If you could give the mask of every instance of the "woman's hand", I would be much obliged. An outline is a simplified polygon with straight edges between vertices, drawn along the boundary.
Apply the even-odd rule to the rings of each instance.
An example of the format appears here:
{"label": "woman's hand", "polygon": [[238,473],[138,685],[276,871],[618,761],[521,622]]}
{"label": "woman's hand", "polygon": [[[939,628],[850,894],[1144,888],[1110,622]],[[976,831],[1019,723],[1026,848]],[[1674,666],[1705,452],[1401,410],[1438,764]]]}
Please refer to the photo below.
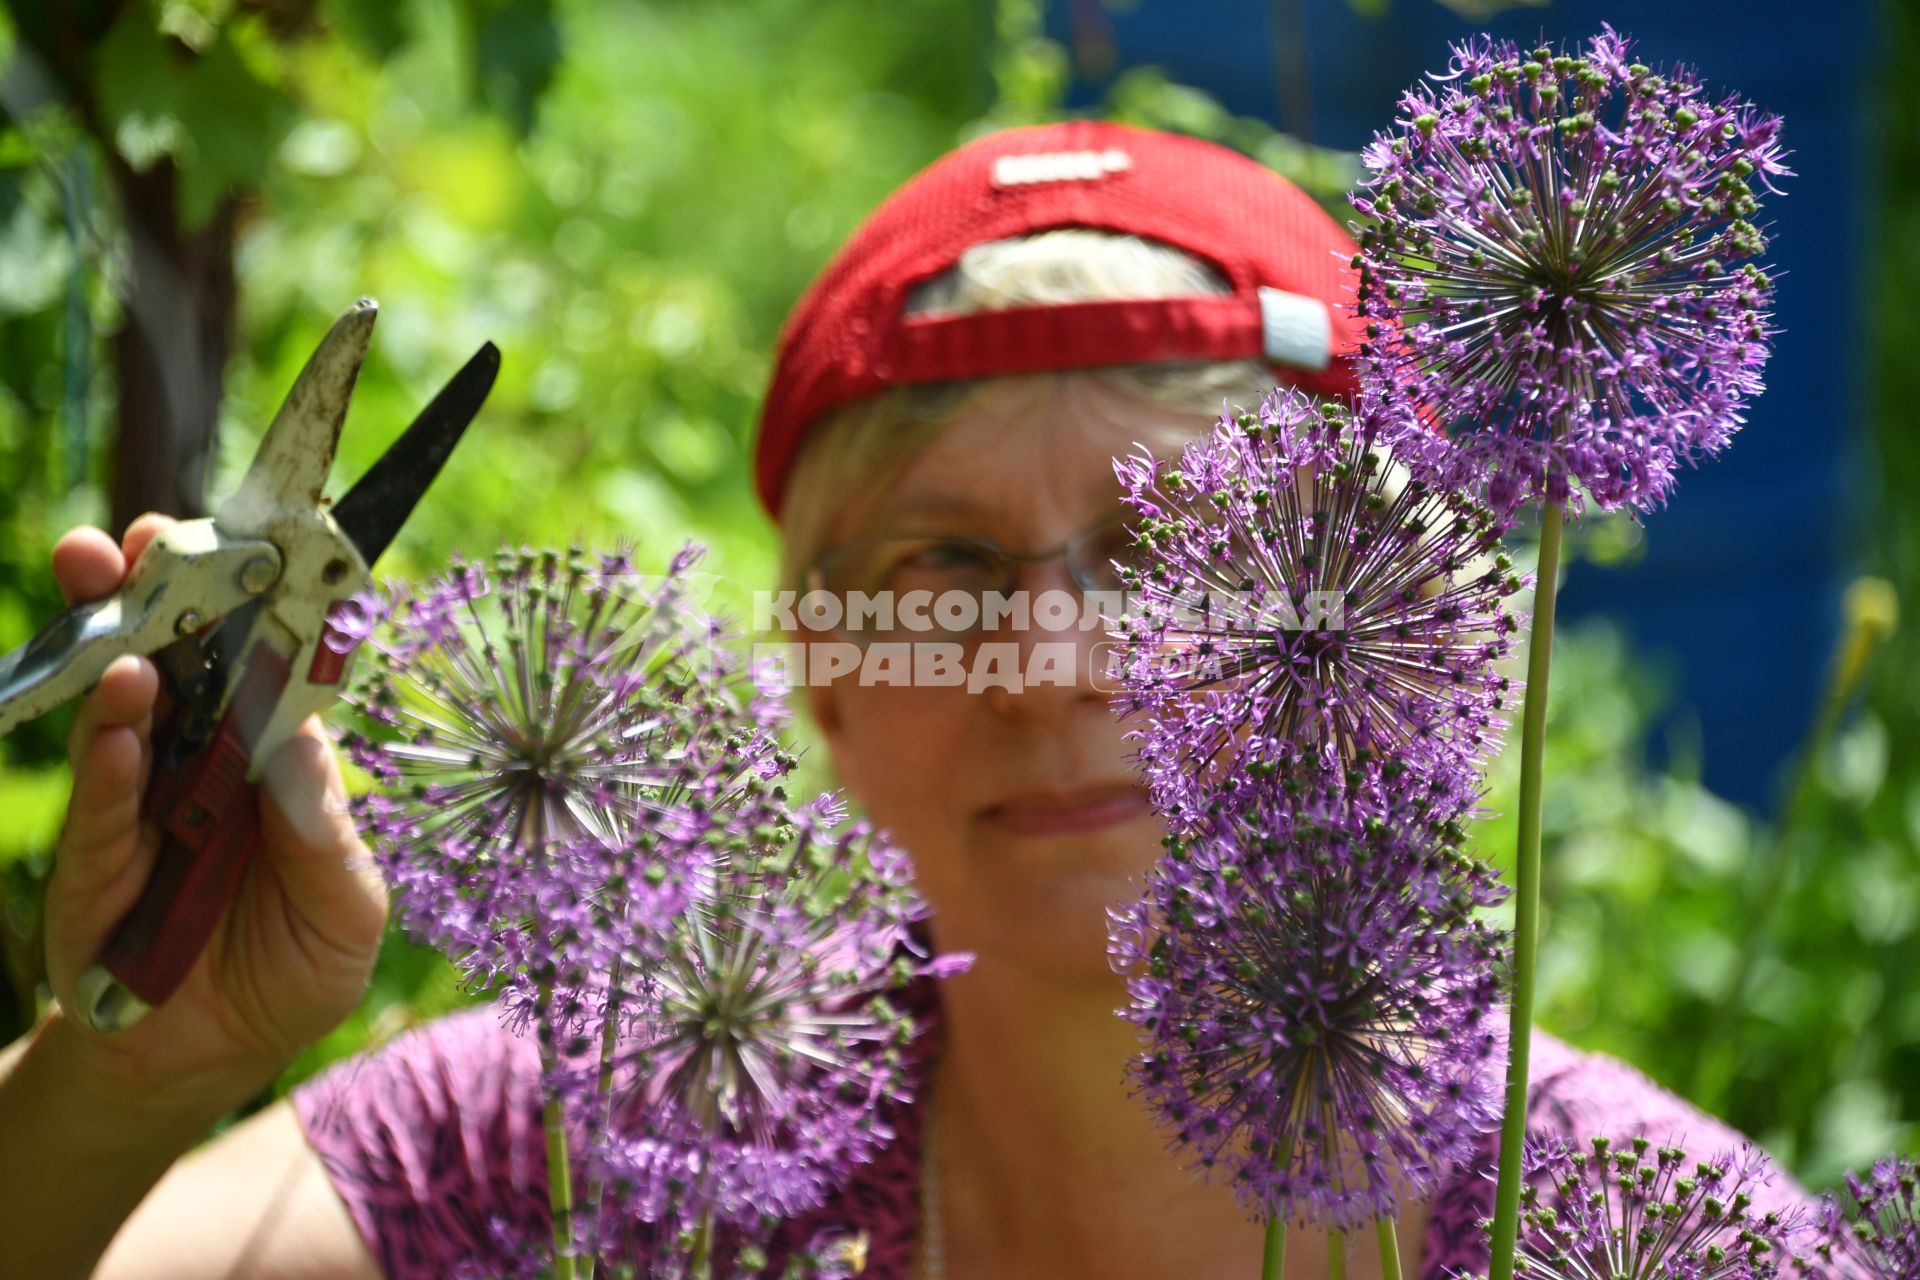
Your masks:
{"label": "woman's hand", "polygon": [[[261,844],[207,947],[174,995],[130,1028],[110,1035],[92,1031],[66,1016],[73,1060],[89,1088],[161,1111],[200,1111],[214,1118],[262,1089],[300,1050],[336,1026],[362,999],[388,915],[384,883],[350,820],[337,758],[316,717],[266,761],[258,784]],[[45,905],[47,964],[53,991],[64,1010],[74,1006],[76,985],[146,886],[160,842],[157,828],[141,820],[140,807],[152,760],[149,737],[158,715],[159,674],[148,658],[129,656],[116,659],[81,705],[68,743],[74,784]],[[62,537],[52,553],[54,572],[70,604],[111,595],[150,540],[172,521],[150,514],[133,522],[120,546],[99,529],[75,528]]]}

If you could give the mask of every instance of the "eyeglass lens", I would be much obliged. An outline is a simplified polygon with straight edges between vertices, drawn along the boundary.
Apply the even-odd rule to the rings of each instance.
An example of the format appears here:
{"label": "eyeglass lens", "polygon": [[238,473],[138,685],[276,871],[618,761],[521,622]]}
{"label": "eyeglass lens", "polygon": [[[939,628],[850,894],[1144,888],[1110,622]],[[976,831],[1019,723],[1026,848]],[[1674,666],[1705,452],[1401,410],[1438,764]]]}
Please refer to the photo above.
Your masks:
{"label": "eyeglass lens", "polygon": [[[936,601],[945,593],[963,593],[981,599],[983,613],[985,597],[996,593],[1009,597],[1015,588],[1015,564],[1049,556],[1014,556],[988,540],[957,536],[907,536],[870,540],[848,545],[824,556],[809,576],[808,586],[846,598],[860,592],[871,598],[889,592],[896,606],[910,592],[926,592]],[[1062,551],[1074,580],[1083,592],[1119,592],[1124,586],[1112,562],[1133,563],[1137,557],[1126,525],[1132,513],[1123,511],[1076,535]],[[863,642],[901,638],[928,638],[927,631],[912,632],[896,619],[890,633],[869,627],[846,637]]]}

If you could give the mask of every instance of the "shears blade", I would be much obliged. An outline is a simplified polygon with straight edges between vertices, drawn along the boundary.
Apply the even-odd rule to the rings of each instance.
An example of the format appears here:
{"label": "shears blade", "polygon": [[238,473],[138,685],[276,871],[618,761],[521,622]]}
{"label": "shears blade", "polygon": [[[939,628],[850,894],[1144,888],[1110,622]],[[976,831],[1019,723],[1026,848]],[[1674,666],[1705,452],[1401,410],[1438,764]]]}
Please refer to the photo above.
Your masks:
{"label": "shears blade", "polygon": [[363,476],[332,508],[331,514],[339,529],[353,542],[367,565],[372,566],[392,541],[438,473],[490,392],[499,368],[500,354],[493,342],[486,342]]}
{"label": "shears blade", "polygon": [[316,509],[335,458],[339,436],[377,316],[378,303],[364,296],[339,317],[309,358],[270,425],[240,486],[222,503],[216,517],[222,528],[238,534],[258,535],[283,511]]}

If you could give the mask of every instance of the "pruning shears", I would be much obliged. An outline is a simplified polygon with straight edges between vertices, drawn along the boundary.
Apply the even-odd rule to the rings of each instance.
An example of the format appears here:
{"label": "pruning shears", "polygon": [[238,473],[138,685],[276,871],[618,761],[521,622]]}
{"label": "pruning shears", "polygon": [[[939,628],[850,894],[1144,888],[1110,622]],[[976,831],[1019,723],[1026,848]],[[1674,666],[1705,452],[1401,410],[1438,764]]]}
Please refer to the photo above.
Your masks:
{"label": "pruning shears", "polygon": [[79,984],[77,1017],[100,1032],[128,1028],[177,990],[233,897],[260,839],[254,787],[262,762],[312,714],[333,702],[348,675],[358,636],[350,601],[371,584],[370,567],[391,542],[484,402],[498,370],[499,352],[489,341],[477,352],[343,498],[330,506],[321,495],[377,313],[375,300],[363,297],[339,317],[306,363],[266,433],[242,482],[210,518],[183,521],[154,536],[113,596],[68,609],[0,663],[0,736],[91,688],[114,659],[128,653],[151,655],[174,702],[152,736],[152,766],[142,814],[161,829],[161,849],[144,892]]}

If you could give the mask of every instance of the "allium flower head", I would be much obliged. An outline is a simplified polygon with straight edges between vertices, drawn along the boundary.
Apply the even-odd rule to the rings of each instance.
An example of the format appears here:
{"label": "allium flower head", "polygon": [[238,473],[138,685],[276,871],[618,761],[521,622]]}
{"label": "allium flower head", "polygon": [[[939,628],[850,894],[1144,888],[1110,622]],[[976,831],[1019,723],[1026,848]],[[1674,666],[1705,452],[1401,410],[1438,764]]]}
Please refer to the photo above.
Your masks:
{"label": "allium flower head", "polygon": [[1693,1161],[1680,1146],[1653,1147],[1644,1136],[1620,1145],[1605,1137],[1595,1137],[1588,1152],[1576,1150],[1563,1141],[1529,1142],[1524,1152],[1521,1221],[1515,1256],[1515,1275],[1540,1280],[1768,1280],[1788,1265],[1805,1224],[1773,1213],[1751,1213],[1755,1192],[1772,1179],[1766,1157],[1750,1145],[1705,1161]]}
{"label": "allium flower head", "polygon": [[1758,218],[1760,193],[1785,174],[1778,119],[1733,96],[1712,98],[1683,67],[1661,73],[1629,59],[1630,42],[1607,28],[1581,52],[1520,48],[1483,37],[1454,46],[1449,71],[1403,94],[1398,121],[1362,151],[1370,175],[1352,204],[1371,223],[1360,225],[1361,313],[1368,323],[1362,362],[1371,384],[1408,398],[1452,433],[1454,447],[1419,430],[1409,440],[1407,458],[1437,483],[1481,489],[1497,507],[1543,501],[1651,511],[1664,503],[1680,466],[1719,451],[1740,425],[1769,351],[1772,278],[1756,261],[1768,244]]}
{"label": "allium flower head", "polygon": [[1920,1168],[1911,1158],[1893,1157],[1875,1163],[1867,1176],[1848,1173],[1846,1198],[1830,1194],[1821,1202],[1816,1253],[1835,1276],[1856,1277],[1860,1280],[1913,1280],[1920,1275]]}
{"label": "allium flower head", "polygon": [[1122,1013],[1141,1027],[1144,1049],[1131,1070],[1143,1099],[1193,1161],[1210,1175],[1224,1170],[1248,1213],[1262,1218],[1319,1222],[1344,1229],[1396,1213],[1402,1188],[1424,1196],[1499,1121],[1505,1045],[1498,1016],[1503,936],[1474,915],[1505,895],[1489,868],[1460,853],[1458,824],[1388,793],[1382,809],[1323,784],[1286,807],[1282,825],[1250,821],[1236,839],[1169,840],[1168,853],[1150,873],[1143,901],[1111,912],[1110,955],[1126,977],[1132,1003]]}
{"label": "allium flower head", "polygon": [[711,1219],[745,1228],[813,1209],[892,1136],[876,1121],[876,1106],[910,1091],[903,1053],[916,1031],[888,995],[924,974],[943,976],[965,966],[965,958],[917,956],[908,929],[926,910],[911,888],[907,857],[857,824],[844,823],[837,797],[824,797],[773,830],[753,835],[754,857],[729,852],[710,892],[671,924],[654,960],[629,972],[620,1008],[625,1033],[616,1047],[612,1117],[599,1154],[647,1221]]}
{"label": "allium flower head", "polygon": [[[634,904],[647,902],[648,879],[687,880],[661,858],[753,790],[764,791],[794,764],[772,733],[741,707],[731,658],[686,598],[686,571],[698,556],[690,548],[657,580],[640,578],[624,555],[505,552],[489,571],[463,563],[417,592],[395,585],[373,607],[380,618],[351,697],[366,722],[343,738],[351,757],[377,784],[354,801],[356,816],[396,895],[399,922],[412,934],[452,954],[482,983],[517,975],[564,982],[567,969],[595,968],[632,932]],[[658,911],[668,914],[682,904],[661,898]]]}
{"label": "allium flower head", "polygon": [[1501,526],[1487,509],[1416,479],[1403,482],[1372,444],[1381,427],[1378,409],[1319,402],[1291,389],[1270,394],[1256,412],[1227,412],[1207,440],[1187,446],[1176,468],[1142,455],[1116,460],[1116,469],[1136,512],[1141,570],[1127,570],[1132,609],[1121,625],[1121,709],[1145,712],[1149,724],[1132,733],[1157,809],[1180,831],[1231,791],[1258,787],[1260,775],[1296,759],[1395,756],[1430,773],[1470,772],[1498,746],[1511,682],[1497,667],[1519,626],[1504,602],[1524,584],[1500,549]]}

